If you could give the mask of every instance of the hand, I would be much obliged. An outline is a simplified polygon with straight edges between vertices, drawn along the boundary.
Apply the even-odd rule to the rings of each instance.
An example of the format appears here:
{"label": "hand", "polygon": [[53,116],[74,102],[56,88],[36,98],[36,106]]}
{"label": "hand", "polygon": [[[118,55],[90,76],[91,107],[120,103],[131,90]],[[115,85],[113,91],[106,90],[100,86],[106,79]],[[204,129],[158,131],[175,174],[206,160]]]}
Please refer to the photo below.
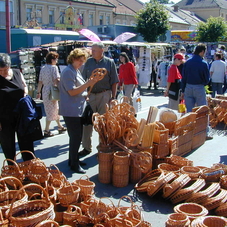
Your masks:
{"label": "hand", "polygon": [[165,90],[164,95],[166,97],[167,97],[169,92],[167,91],[169,90]]}
{"label": "hand", "polygon": [[98,77],[94,77],[94,78],[89,79],[87,83],[88,83],[88,86],[92,86],[98,82],[99,81]]}
{"label": "hand", "polygon": [[36,99],[40,99],[41,95],[41,93],[37,93],[36,98]]}
{"label": "hand", "polygon": [[180,98],[180,100],[184,100],[184,93],[181,93]]}

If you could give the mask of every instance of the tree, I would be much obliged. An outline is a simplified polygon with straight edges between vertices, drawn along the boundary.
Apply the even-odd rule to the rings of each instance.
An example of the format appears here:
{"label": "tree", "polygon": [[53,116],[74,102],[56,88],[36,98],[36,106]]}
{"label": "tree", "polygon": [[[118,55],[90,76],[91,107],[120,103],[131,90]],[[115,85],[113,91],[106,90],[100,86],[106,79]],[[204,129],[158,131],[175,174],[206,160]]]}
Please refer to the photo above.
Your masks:
{"label": "tree", "polygon": [[169,2],[169,0],[156,0],[161,4],[168,4]]}
{"label": "tree", "polygon": [[227,27],[226,23],[222,17],[211,17],[207,19],[207,22],[200,22],[197,27],[197,33],[196,40],[200,42],[216,42],[222,40],[227,34]]}
{"label": "tree", "polygon": [[169,25],[168,18],[169,18],[167,10],[166,10],[164,5],[160,4],[157,0],[150,0],[150,2],[149,3],[145,3],[145,7],[140,10],[135,16],[137,21],[136,28],[137,32],[141,34],[145,41],[150,42],[156,42],[159,36],[165,34],[168,29],[170,28]]}

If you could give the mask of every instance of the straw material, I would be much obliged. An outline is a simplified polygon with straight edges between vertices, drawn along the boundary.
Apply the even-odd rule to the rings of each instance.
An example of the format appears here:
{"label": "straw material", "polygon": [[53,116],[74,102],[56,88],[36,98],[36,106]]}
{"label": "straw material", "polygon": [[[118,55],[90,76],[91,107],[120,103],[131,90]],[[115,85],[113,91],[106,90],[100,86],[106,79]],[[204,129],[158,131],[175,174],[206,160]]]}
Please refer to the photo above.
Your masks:
{"label": "straw material", "polygon": [[216,209],[215,212],[218,216],[222,216],[227,217],[227,203],[225,202],[226,203],[222,203],[218,206],[220,207],[216,207],[218,208]]}
{"label": "straw material", "polygon": [[59,225],[56,221],[52,220],[46,220],[44,221],[43,221],[37,225],[35,226],[38,227],[59,227]]}
{"label": "straw material", "polygon": [[216,163],[212,165],[211,168],[214,169],[220,169],[224,170],[225,174],[227,174],[227,165],[226,165],[222,163]]}
{"label": "straw material", "polygon": [[222,203],[226,202],[227,198],[227,191],[225,189],[221,189],[217,191],[212,197],[208,198],[203,202],[201,204],[209,210],[215,209],[216,208]]}
{"label": "straw material", "polygon": [[198,192],[201,188],[205,186],[205,180],[203,179],[198,179],[196,180],[192,180],[183,188],[177,191],[171,198],[171,202],[174,204],[184,201],[191,197],[194,192]]}
{"label": "straw material", "polygon": [[170,155],[170,156],[166,158],[167,162],[167,163],[179,166],[179,167],[188,166],[193,166],[193,161],[190,160],[186,158],[175,155]]}
{"label": "straw material", "polygon": [[203,206],[196,203],[181,203],[183,204],[179,204],[174,207],[174,211],[177,213],[182,213],[187,215],[191,221],[198,217],[206,216],[208,214],[208,210],[204,207]]}
{"label": "straw material", "polygon": [[166,174],[164,174],[164,173],[160,175],[160,177],[156,180],[150,182],[147,187],[147,193],[149,196],[153,196],[160,190],[165,186],[165,184],[169,182],[175,178],[177,176],[174,173],[170,172]]}
{"label": "straw material", "polygon": [[225,171],[223,169],[219,169],[205,168],[207,169],[203,169],[202,172],[201,177],[207,181],[218,182],[219,182],[221,176],[225,174]]}
{"label": "straw material", "polygon": [[220,187],[219,183],[209,183],[211,184],[206,184],[200,191],[193,193],[191,197],[190,198],[186,200],[186,202],[190,202],[197,203],[201,204],[205,200],[210,197],[214,195],[219,189],[220,191]]}
{"label": "straw material", "polygon": [[168,184],[166,184],[163,188],[163,197],[167,199],[171,198],[174,194],[188,183],[191,179],[187,174],[182,174],[178,177],[172,182]]}
{"label": "straw material", "polygon": [[191,226],[192,227],[207,227],[205,226],[212,227],[226,227],[227,225],[227,219],[223,217],[211,216],[204,216],[206,217],[202,217],[196,218],[196,219],[192,221]]}
{"label": "straw material", "polygon": [[201,173],[200,170],[200,168],[196,167],[188,166],[184,166],[180,169],[181,173],[186,174],[188,174],[191,179],[194,179],[199,177]]}
{"label": "straw material", "polygon": [[226,189],[227,189],[227,175],[222,175],[224,176],[221,176],[220,180],[220,184],[221,188]]}
{"label": "straw material", "polygon": [[63,222],[63,214],[67,209],[67,207],[64,207],[59,204],[61,203],[56,203],[58,204],[55,204],[54,208],[55,216],[54,220],[59,223],[62,224]]}
{"label": "straw material", "polygon": [[186,227],[190,225],[190,221],[187,215],[183,213],[173,213],[169,215],[167,220],[165,224],[166,227]]}
{"label": "straw material", "polygon": [[180,169],[180,167],[178,167],[178,166],[166,163],[162,163],[158,165],[158,167],[161,171],[166,172],[172,172],[176,174],[179,173]]}
{"label": "straw material", "polygon": [[75,224],[75,222],[74,221],[79,218],[78,217],[82,215],[82,212],[80,207],[73,205],[69,205],[66,211],[63,212],[63,224],[66,225],[74,226]]}
{"label": "straw material", "polygon": [[[30,184],[24,186],[20,189],[19,190],[14,197],[10,207],[8,211],[7,209],[7,214],[11,225],[14,226],[20,227],[29,226],[34,226],[41,222],[45,220],[51,219],[53,220],[55,216],[54,209],[54,207],[50,200],[48,195],[44,189],[40,185],[36,184]],[[42,190],[43,198],[44,199],[29,201],[16,206],[14,206],[14,203],[16,199],[22,190],[31,186],[35,185]]]}
{"label": "straw material", "polygon": [[9,223],[8,219],[6,219],[4,218],[2,213],[2,209],[0,207],[0,227],[8,227],[8,223]]}
{"label": "straw material", "polygon": [[55,181],[53,180],[58,180],[62,182],[65,182],[66,180],[66,178],[63,172],[61,172],[57,166],[53,164],[52,164],[47,168],[50,174],[50,180],[49,180],[51,184]]}

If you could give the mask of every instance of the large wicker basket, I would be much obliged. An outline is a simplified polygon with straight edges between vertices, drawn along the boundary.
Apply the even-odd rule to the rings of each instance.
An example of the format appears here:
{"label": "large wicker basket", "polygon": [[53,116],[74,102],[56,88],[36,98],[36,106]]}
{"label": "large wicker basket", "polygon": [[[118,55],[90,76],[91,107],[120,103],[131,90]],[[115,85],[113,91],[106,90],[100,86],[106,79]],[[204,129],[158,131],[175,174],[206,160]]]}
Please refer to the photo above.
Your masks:
{"label": "large wicker basket", "polygon": [[212,227],[226,227],[227,225],[227,219],[223,217],[211,216],[204,216],[206,217],[202,217],[196,218],[196,219],[192,221],[191,226],[192,227],[203,227],[207,226]]}
{"label": "large wicker basket", "polygon": [[[23,227],[26,226],[34,226],[45,220],[51,219],[53,220],[55,216],[54,209],[54,207],[50,200],[48,195],[44,188],[37,184],[30,184],[23,186],[15,195],[9,208],[6,213],[8,217],[11,226]],[[31,200],[25,203],[21,203],[20,205],[14,206],[16,199],[22,190],[24,190],[29,187],[35,185],[42,190],[43,198],[44,199]]]}

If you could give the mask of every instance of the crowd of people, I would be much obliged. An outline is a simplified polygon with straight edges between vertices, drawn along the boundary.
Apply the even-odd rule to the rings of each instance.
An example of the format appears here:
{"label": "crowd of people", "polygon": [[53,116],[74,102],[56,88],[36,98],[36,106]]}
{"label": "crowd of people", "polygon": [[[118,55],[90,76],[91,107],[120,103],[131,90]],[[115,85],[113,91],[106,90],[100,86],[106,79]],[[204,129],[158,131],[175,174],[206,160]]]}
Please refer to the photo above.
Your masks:
{"label": "crowd of people", "polygon": [[[132,106],[132,97],[134,89],[138,87],[138,75],[135,62],[130,61],[129,57],[126,52],[121,52],[119,56],[119,68],[116,67],[115,61],[104,54],[105,49],[103,43],[99,42],[92,45],[90,55],[84,48],[77,48],[71,51],[67,59],[67,66],[60,74],[57,65],[59,55],[55,52],[49,52],[46,57],[46,63],[42,68],[40,72],[39,81],[37,89],[37,99],[42,97],[46,116],[46,123],[44,131],[44,137],[49,137],[53,136],[50,130],[51,121],[56,121],[59,133],[67,131],[69,139],[69,153],[68,164],[71,169],[77,173],[86,173],[82,167],[86,163],[80,162],[80,157],[84,157],[92,152],[91,139],[92,137],[93,125],[83,125],[83,113],[88,101],[93,111],[103,115],[106,111],[106,106],[112,100],[116,98],[118,89],[123,91],[124,95],[128,97],[128,101]],[[217,94],[224,94],[226,87],[226,78],[225,47],[223,46],[215,53],[213,61],[209,64],[205,61],[206,45],[199,43],[196,47],[192,56],[188,57],[184,48],[179,49],[178,53],[173,56],[172,64],[170,64],[170,56],[164,56],[163,61],[158,63],[156,56],[152,52],[152,73],[151,73],[149,89],[151,88],[153,82],[154,89],[157,89],[157,80],[159,80],[159,87],[165,88],[164,95],[169,97],[168,107],[174,110],[178,110],[178,105],[183,99],[188,112],[191,112],[193,107],[207,104],[205,85],[212,85],[212,98]],[[16,150],[15,145],[15,133],[17,133],[18,142],[20,150],[27,150],[34,152],[32,131],[27,132],[22,134],[18,127],[18,122],[22,119],[21,114],[17,112],[19,103],[24,102],[28,102],[28,90],[23,76],[19,70],[11,69],[10,57],[6,54],[0,54],[0,141],[4,154],[7,159],[14,159]],[[49,100],[50,86],[55,86],[59,88],[60,100]],[[102,80],[97,77],[92,76],[94,71],[98,68],[107,70]],[[32,107],[26,112],[33,113],[33,119],[38,119],[37,108],[32,102]],[[28,160],[32,158],[29,154],[22,154],[24,160]],[[26,121],[31,121],[30,115],[22,114]],[[63,126],[60,121],[60,116],[63,117],[66,127]],[[82,142],[83,149],[79,151]]]}

